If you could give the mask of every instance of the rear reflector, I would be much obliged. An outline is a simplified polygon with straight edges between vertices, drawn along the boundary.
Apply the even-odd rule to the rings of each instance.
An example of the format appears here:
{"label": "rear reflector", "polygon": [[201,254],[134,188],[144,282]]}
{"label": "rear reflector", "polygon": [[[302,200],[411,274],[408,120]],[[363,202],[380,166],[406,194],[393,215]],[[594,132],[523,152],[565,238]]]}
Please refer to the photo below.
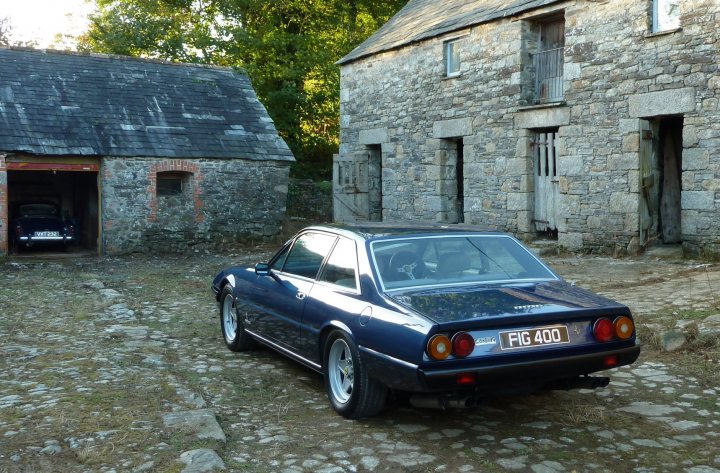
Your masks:
{"label": "rear reflector", "polygon": [[618,363],[618,359],[617,355],[610,355],[603,358],[603,366],[607,368],[611,368],[617,366],[619,362]]}
{"label": "rear reflector", "polygon": [[473,373],[462,373],[457,375],[456,379],[456,383],[459,385],[466,385],[475,384],[477,380],[477,376]]}

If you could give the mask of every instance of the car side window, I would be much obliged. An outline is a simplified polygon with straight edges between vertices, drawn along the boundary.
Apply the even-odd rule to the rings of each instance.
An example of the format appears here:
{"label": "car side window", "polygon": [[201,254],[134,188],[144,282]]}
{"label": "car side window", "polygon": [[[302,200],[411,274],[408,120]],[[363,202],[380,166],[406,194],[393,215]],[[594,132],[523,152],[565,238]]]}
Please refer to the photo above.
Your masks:
{"label": "car side window", "polygon": [[276,270],[281,270],[284,264],[290,249],[290,245],[289,244],[279,252],[273,259],[270,265],[270,268]]}
{"label": "car side window", "polygon": [[336,239],[335,236],[322,233],[306,233],[297,238],[285,261],[283,272],[314,279],[317,275],[323,261],[330,251]]}
{"label": "car side window", "polygon": [[348,239],[340,238],[321,273],[318,280],[357,290],[357,282],[356,278],[357,270],[357,253],[355,243]]}

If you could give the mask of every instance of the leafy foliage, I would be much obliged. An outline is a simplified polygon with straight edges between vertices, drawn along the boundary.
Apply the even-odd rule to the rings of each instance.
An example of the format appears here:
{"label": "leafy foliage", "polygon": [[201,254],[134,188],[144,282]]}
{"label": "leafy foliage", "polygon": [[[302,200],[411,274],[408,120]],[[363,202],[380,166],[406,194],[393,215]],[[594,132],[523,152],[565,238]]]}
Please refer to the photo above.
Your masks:
{"label": "leafy foliage", "polygon": [[298,160],[294,172],[299,177],[329,177],[332,154],[337,151],[339,134],[339,69],[334,63],[370,35],[386,21],[404,4],[406,0],[97,0],[99,12],[93,19],[89,31],[81,40],[81,48],[98,52],[243,68],[247,71],[259,96]]}
{"label": "leafy foliage", "polygon": [[36,46],[36,43],[33,41],[18,41],[12,39],[13,35],[13,27],[9,18],[5,17],[0,17],[0,46],[9,47],[7,46],[16,47],[26,47],[31,48]]}

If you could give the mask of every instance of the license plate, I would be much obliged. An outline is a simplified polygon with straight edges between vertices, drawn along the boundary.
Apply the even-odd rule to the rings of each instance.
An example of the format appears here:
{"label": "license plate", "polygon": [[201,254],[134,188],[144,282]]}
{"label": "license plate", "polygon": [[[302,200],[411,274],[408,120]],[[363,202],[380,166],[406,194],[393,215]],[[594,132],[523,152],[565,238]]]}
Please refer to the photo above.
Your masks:
{"label": "license plate", "polygon": [[555,326],[548,326],[524,330],[504,331],[499,333],[501,349],[506,350],[543,346],[563,344],[569,343],[568,328],[564,325],[559,325]]}
{"label": "license plate", "polygon": [[59,232],[55,231],[38,231],[34,232],[34,237],[57,237],[59,236]]}

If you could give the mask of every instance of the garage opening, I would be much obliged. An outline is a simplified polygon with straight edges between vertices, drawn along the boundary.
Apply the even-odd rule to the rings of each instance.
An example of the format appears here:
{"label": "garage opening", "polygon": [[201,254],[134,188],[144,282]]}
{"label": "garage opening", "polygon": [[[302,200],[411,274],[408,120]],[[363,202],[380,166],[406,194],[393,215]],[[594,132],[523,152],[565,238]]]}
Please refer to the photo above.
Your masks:
{"label": "garage opening", "polygon": [[[99,202],[97,166],[84,166],[79,168],[94,169],[90,171],[36,170],[39,166],[29,166],[25,163],[8,163],[8,209],[9,213],[8,238],[11,252],[42,252],[62,250],[75,253],[97,252],[99,236]],[[43,204],[67,224],[73,226],[76,240],[73,244],[66,245],[60,240],[56,243],[50,238],[36,244],[32,240],[32,233],[29,247],[27,238],[22,241],[14,223],[22,214],[42,207],[34,207],[28,204]],[[47,229],[34,229],[41,233]]]}

